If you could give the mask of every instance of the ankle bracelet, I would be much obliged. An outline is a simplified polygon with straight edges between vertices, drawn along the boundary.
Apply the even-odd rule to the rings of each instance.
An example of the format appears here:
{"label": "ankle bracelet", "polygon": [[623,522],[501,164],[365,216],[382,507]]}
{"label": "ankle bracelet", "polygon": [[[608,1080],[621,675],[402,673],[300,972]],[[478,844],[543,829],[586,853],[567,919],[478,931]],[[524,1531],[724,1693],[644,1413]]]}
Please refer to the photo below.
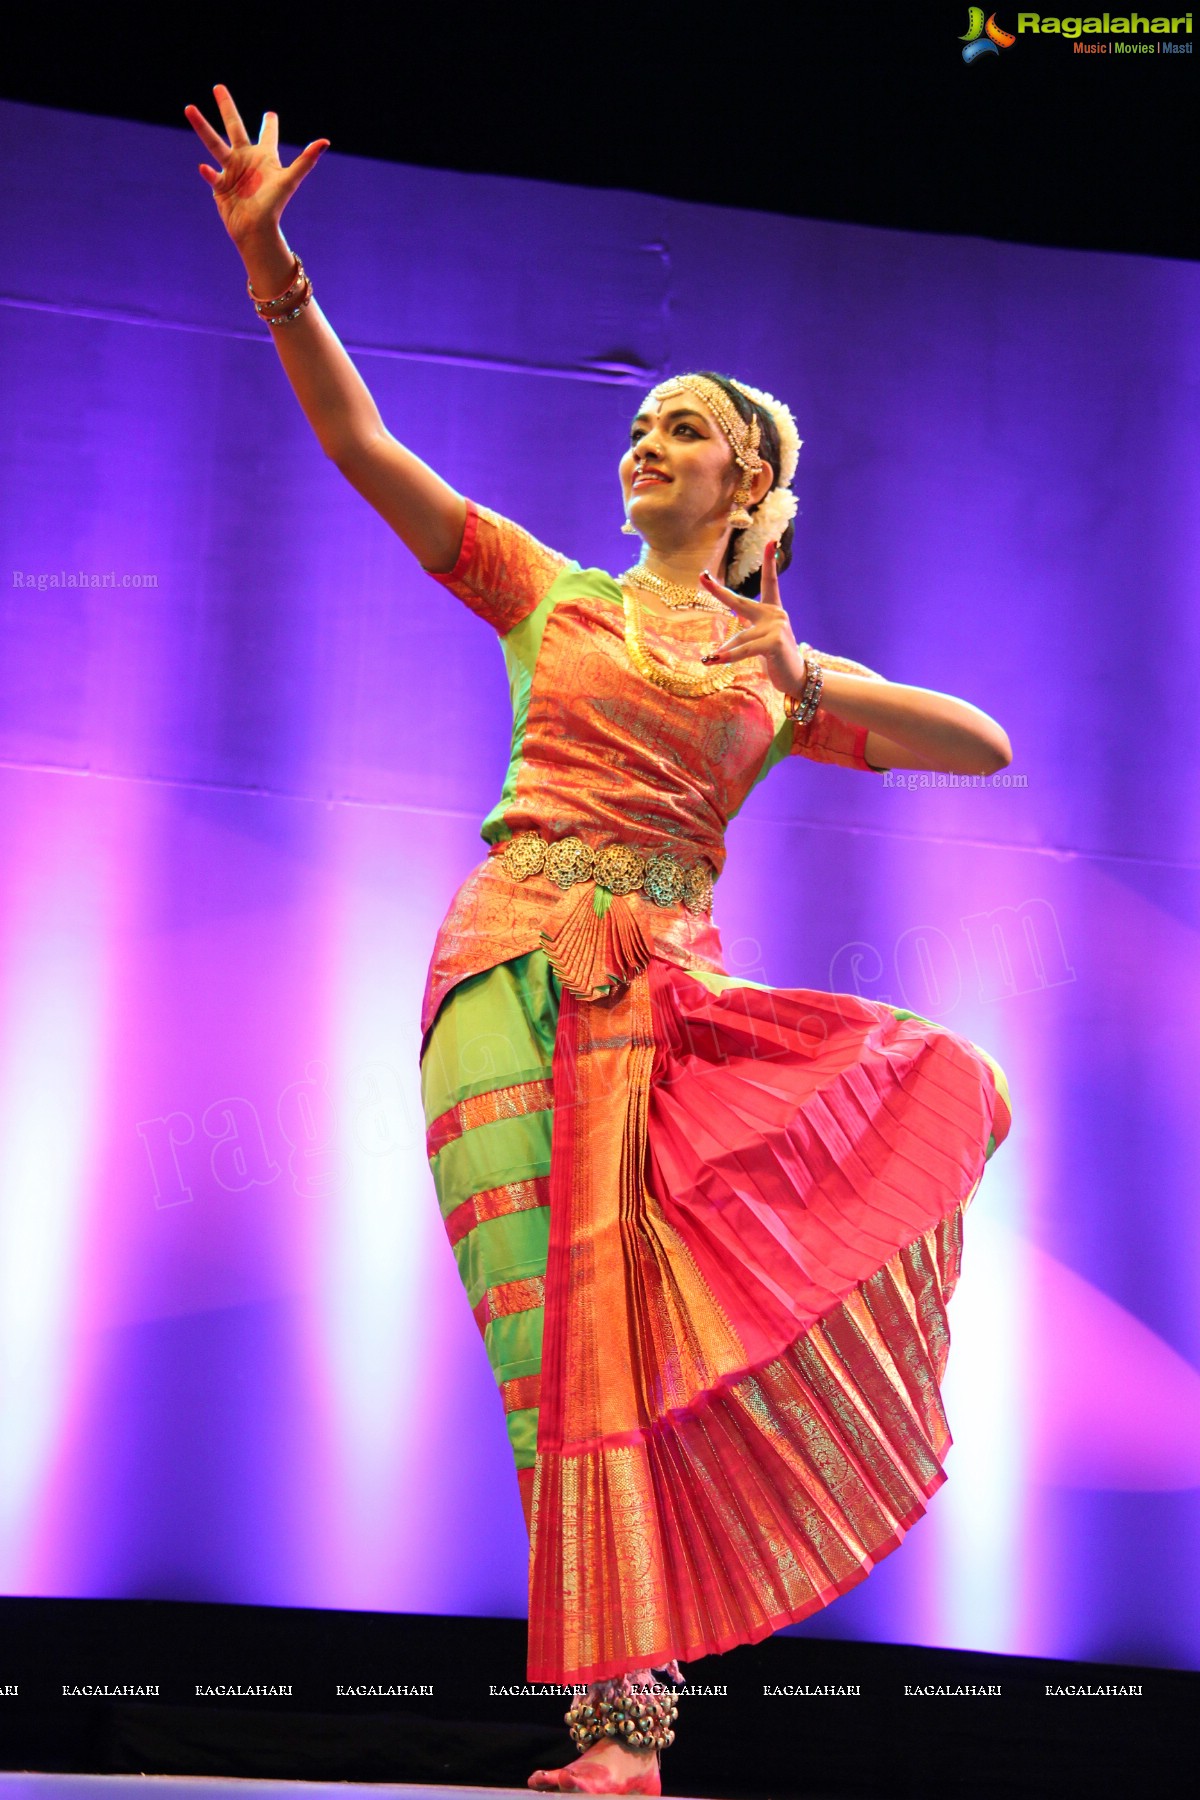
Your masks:
{"label": "ankle bracelet", "polygon": [[671,1745],[676,1737],[672,1727],[678,1716],[678,1708],[670,1690],[637,1684],[627,1675],[591,1684],[586,1691],[578,1694],[565,1719],[576,1748],[582,1752],[603,1738],[612,1738],[635,1750],[656,1751]]}

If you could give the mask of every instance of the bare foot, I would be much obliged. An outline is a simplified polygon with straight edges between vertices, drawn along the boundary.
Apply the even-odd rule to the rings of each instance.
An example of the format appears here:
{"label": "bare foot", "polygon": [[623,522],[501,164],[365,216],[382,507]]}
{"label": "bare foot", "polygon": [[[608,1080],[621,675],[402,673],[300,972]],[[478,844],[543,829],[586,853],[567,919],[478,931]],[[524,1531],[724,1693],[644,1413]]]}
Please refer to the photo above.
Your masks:
{"label": "bare foot", "polygon": [[529,1788],[540,1791],[614,1795],[661,1795],[661,1783],[657,1751],[635,1751],[611,1738],[592,1746],[572,1762],[560,1769],[535,1771],[527,1783]]}

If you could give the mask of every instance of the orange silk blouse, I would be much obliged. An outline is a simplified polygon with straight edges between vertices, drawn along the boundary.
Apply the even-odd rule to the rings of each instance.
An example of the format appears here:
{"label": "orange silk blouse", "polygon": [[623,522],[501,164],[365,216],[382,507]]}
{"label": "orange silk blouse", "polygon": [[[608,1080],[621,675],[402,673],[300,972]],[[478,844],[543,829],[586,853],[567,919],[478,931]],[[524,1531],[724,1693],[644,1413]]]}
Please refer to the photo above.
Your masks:
{"label": "orange silk blouse", "polygon": [[[497,857],[511,835],[533,829],[549,840],[576,835],[595,851],[622,842],[648,854],[672,851],[685,863],[705,857],[718,877],[725,863],[724,831],[752,787],[788,754],[865,771],[866,728],[845,723],[821,705],[805,727],[794,724],[759,658],[746,658],[729,686],[710,696],[684,699],[658,688],[636,671],[625,646],[622,594],[612,575],[570,561],[506,518],[469,501],[462,548],[453,570],[433,576],[499,633],[513,701],[513,748],[501,795],[480,829],[490,853],[460,885],[434,942],[420,1022],[425,1035],[450,988],[466,977],[537,948],[575,897],[542,874],[514,880]],[[658,955],[686,969],[725,971],[719,933],[710,916],[656,904],[636,892],[628,898]],[[700,611],[661,618],[642,608],[643,637],[652,654],[697,658],[730,635],[729,616]]]}

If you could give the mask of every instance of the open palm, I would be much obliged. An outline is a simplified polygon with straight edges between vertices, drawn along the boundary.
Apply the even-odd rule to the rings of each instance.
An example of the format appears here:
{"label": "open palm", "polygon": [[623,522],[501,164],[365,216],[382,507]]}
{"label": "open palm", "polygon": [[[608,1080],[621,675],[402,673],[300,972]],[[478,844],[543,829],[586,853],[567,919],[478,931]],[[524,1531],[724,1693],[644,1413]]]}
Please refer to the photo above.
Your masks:
{"label": "open palm", "polygon": [[185,116],[219,167],[200,164],[200,173],[210,185],[223,222],[236,245],[277,223],[289,199],[329,145],[329,140],[315,140],[305,147],[285,170],[278,156],[278,115],[271,111],[264,114],[257,144],[251,141],[229,90],[219,83],[213,90],[228,137],[227,143],[193,104],[185,108]]}

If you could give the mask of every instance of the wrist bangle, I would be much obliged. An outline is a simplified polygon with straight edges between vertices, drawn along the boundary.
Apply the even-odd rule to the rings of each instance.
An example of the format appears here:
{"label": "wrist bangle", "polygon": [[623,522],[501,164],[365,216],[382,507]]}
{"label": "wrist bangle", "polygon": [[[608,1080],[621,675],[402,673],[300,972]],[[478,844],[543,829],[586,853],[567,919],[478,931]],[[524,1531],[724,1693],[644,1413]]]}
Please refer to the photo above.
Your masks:
{"label": "wrist bangle", "polygon": [[806,680],[800,695],[785,694],[785,714],[801,725],[807,724],[815,714],[819,706],[823,685],[823,673],[820,664],[815,657],[806,655],[804,659]]}
{"label": "wrist bangle", "polygon": [[[269,300],[261,299],[255,296],[249,277],[247,277],[247,291],[252,300],[258,315],[272,328],[293,323],[308,305],[313,296],[313,286],[298,254],[294,253],[294,268],[292,281],[283,293]],[[288,310],[278,310],[287,307],[292,300],[297,303]]]}
{"label": "wrist bangle", "polygon": [[306,278],[301,260],[297,254],[293,251],[294,267],[290,284],[282,293],[271,299],[261,298],[255,295],[248,275],[247,278],[247,292],[260,314],[266,309],[282,305],[294,298],[299,292]]}
{"label": "wrist bangle", "polygon": [[282,325],[290,324],[298,318],[313,297],[313,287],[310,279],[306,277],[304,291],[296,306],[290,311],[282,314],[274,315],[262,314],[267,324],[273,328]]}

